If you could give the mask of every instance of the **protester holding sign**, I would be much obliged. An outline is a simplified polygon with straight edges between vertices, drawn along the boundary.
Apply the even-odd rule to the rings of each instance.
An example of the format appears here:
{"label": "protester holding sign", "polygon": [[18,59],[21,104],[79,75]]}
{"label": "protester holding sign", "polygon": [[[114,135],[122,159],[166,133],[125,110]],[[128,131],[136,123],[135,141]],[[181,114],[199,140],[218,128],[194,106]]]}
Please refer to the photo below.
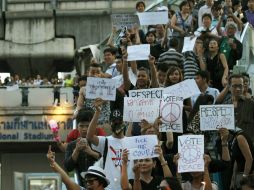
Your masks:
{"label": "protester holding sign", "polygon": [[[88,108],[93,108],[91,109],[95,110],[94,104],[94,100],[86,98],[86,86],[84,87],[82,87],[79,92],[79,95],[77,103],[77,110],[79,110],[83,107]],[[101,125],[109,122],[110,110],[110,106],[109,102],[105,102],[102,107],[101,114],[98,123],[101,124]],[[88,77],[95,77],[102,78],[103,74],[100,65],[96,64],[91,64],[89,68],[89,69]]]}
{"label": "protester holding sign", "polygon": [[[182,182],[182,186],[183,190],[192,190],[196,189],[209,190],[218,190],[217,184],[216,183],[212,183],[210,177],[208,168],[211,161],[211,159],[209,155],[204,155],[204,172],[191,172],[192,179],[188,181],[184,182]],[[180,155],[178,153],[176,156],[175,154],[174,161],[177,166],[178,164],[178,160],[180,157]],[[178,172],[177,176],[180,178],[181,178],[181,176]]]}
{"label": "protester holding sign", "polygon": [[122,189],[132,189],[132,188],[136,190],[155,190],[159,185],[163,178],[164,177],[172,177],[172,175],[168,166],[168,163],[165,161],[161,147],[157,144],[155,147],[155,152],[159,154],[159,158],[158,159],[163,169],[163,176],[154,176],[153,177],[152,172],[155,168],[156,164],[156,159],[152,158],[151,158],[136,160],[133,168],[134,174],[134,180],[129,180],[128,182],[127,172],[128,154],[128,150],[123,150],[122,157],[123,163],[122,167],[121,180],[122,178],[121,183]]}
{"label": "protester holding sign", "polygon": [[[113,110],[111,113],[111,125],[112,135],[107,137],[101,137],[96,135],[96,130],[98,119],[100,115],[101,111],[101,107],[103,104],[103,99],[96,99],[95,104],[96,111],[95,112],[92,120],[90,123],[87,134],[87,140],[92,143],[94,149],[101,153],[102,157],[103,157],[102,162],[102,168],[106,170],[106,175],[110,182],[109,188],[112,190],[117,190],[121,189],[120,182],[121,175],[122,157],[123,145],[123,141],[125,137],[124,132],[125,125],[123,123],[123,119],[122,114],[120,110]],[[129,167],[132,168],[133,162],[129,162]],[[130,180],[133,175],[130,168]]]}
{"label": "protester holding sign", "polygon": [[[168,71],[166,76],[165,85],[164,84],[165,88],[166,88],[181,82],[183,79],[183,75],[181,69],[177,67],[170,67]],[[185,99],[183,103],[184,105],[182,113],[182,127],[183,131],[185,131],[187,126],[187,116],[185,111],[187,107],[187,109],[188,111],[191,106],[190,101],[189,99]],[[177,139],[179,135],[182,135],[179,133],[173,133],[173,145],[171,149],[170,150],[165,147],[165,150],[167,150],[167,153],[171,153],[176,154],[177,152]],[[162,137],[163,141],[165,139],[165,135],[163,139]]]}

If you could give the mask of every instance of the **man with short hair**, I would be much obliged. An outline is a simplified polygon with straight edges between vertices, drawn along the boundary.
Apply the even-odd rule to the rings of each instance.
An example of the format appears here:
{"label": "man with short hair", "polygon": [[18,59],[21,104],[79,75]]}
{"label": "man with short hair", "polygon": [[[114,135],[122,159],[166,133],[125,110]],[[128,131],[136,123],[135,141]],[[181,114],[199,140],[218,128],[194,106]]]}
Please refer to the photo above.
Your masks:
{"label": "man with short hair", "polygon": [[104,53],[104,61],[106,65],[107,69],[105,73],[103,75],[104,78],[112,78],[116,76],[120,75],[119,71],[117,70],[115,61],[116,55],[117,50],[114,48],[108,48],[106,49],[105,49],[103,53]]}
{"label": "man with short hair", "polygon": [[235,108],[235,126],[240,128],[244,130],[247,134],[253,134],[249,136],[254,140],[254,101],[243,96],[244,84],[244,77],[238,74],[234,74],[229,77],[229,89],[231,93],[231,97],[225,102],[223,103],[232,104],[233,104]]}
{"label": "man with short hair", "polygon": [[[219,91],[218,89],[209,87],[209,79],[210,81],[209,72],[207,71],[199,71],[196,73],[195,80],[196,82],[198,87],[201,92],[201,94],[208,94],[213,96],[214,98],[215,101],[218,95],[219,95]],[[192,97],[191,96],[192,105],[193,107],[197,99],[200,94],[199,94],[197,95],[196,95]]]}
{"label": "man with short hair", "polygon": [[175,38],[171,38],[169,41],[169,47],[168,51],[165,52],[161,54],[158,60],[159,64],[164,63],[168,65],[168,69],[173,66],[179,67],[179,68],[183,69],[183,64],[184,58],[182,54],[178,52],[177,53],[178,45],[178,40]]}
{"label": "man with short hair", "polygon": [[211,14],[211,8],[214,2],[213,0],[206,0],[205,6],[204,4],[199,10],[198,15],[198,26],[201,27],[203,25],[202,20],[203,13],[204,14],[206,13]]}
{"label": "man with short hair", "polygon": [[[100,137],[96,135],[96,128],[98,119],[100,115],[101,110],[101,106],[103,103],[103,99],[96,99],[95,104],[96,111],[90,124],[88,130],[87,137],[88,141],[92,143],[94,149],[101,153],[103,157],[103,165],[106,172],[106,176],[107,176],[110,182],[109,189],[114,190],[120,190],[121,188],[120,182],[121,180],[122,153],[123,150],[122,141],[125,137],[124,134],[124,130],[125,126],[123,123],[122,111],[118,110],[113,110],[111,114],[111,125],[112,135],[107,137]],[[132,163],[130,160],[129,165],[128,172],[132,172],[133,161]],[[131,180],[133,176],[129,178]]]}
{"label": "man with short hair", "polygon": [[78,178],[79,185],[84,186],[80,173],[84,171],[87,171],[88,167],[89,167],[94,164],[94,162],[100,158],[100,154],[96,151],[92,150],[86,139],[87,131],[87,129],[91,120],[93,115],[92,111],[88,110],[84,111],[79,112],[76,118],[78,129],[80,136],[77,140],[73,141],[68,144],[66,149],[65,156],[64,165],[67,171],[71,171],[75,170],[77,174]]}

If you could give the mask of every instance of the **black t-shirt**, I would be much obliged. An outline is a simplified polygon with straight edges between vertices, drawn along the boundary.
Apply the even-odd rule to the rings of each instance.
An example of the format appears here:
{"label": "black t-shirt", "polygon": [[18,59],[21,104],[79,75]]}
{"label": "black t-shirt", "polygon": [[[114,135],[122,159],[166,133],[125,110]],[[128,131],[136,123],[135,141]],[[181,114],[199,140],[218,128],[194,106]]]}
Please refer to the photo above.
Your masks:
{"label": "black t-shirt", "polygon": [[[157,177],[153,177],[153,179],[149,182],[151,183],[147,183],[142,180],[140,180],[141,184],[142,190],[155,190],[157,189],[157,185],[158,187],[163,179],[162,177],[156,176]],[[129,181],[133,188],[134,180],[132,179],[130,180]]]}

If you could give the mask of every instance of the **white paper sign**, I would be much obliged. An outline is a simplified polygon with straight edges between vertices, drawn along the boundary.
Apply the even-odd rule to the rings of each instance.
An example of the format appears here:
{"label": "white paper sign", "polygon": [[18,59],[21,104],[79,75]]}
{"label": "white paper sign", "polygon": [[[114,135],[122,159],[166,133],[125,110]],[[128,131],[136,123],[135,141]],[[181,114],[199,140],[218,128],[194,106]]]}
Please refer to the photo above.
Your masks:
{"label": "white paper sign", "polygon": [[150,89],[134,90],[129,90],[129,97],[142,98],[154,98],[161,99],[163,96],[163,92],[164,88],[150,88]]}
{"label": "white paper sign", "polygon": [[169,95],[163,95],[163,98],[160,105],[160,113],[161,119],[163,124],[160,126],[159,131],[162,132],[167,132],[169,131],[181,133],[183,132],[182,121],[183,102],[183,98]]}
{"label": "white paper sign", "polygon": [[[129,77],[130,81],[134,87],[135,85],[136,87],[137,76],[133,73],[131,69],[130,69],[128,73],[129,73]],[[117,85],[116,85],[118,89],[123,83],[123,78],[122,74],[120,75],[118,75],[112,78],[113,79],[117,81]]]}
{"label": "white paper sign", "polygon": [[200,108],[200,128],[202,131],[211,130],[217,130],[220,128],[225,128],[234,130],[235,128],[234,108],[234,105],[201,105]]}
{"label": "white paper sign", "polygon": [[137,15],[131,14],[112,14],[111,17],[112,22],[113,26],[114,26],[118,29],[120,29],[126,26],[128,28],[133,28],[133,26],[134,24],[139,25],[139,20]]}
{"label": "white paper sign", "polygon": [[127,49],[128,56],[127,61],[143,60],[147,60],[149,59],[150,51],[150,44],[144,44],[142,45],[138,45],[128,46]]}
{"label": "white paper sign", "polygon": [[196,36],[194,37],[190,36],[192,37],[184,37],[184,45],[182,51],[183,52],[189,51],[193,51],[193,50],[195,43],[197,37]]}
{"label": "white paper sign", "polygon": [[178,137],[178,152],[180,155],[180,157],[178,161],[178,171],[179,173],[190,172],[203,172],[204,170],[204,158],[203,160],[204,152],[204,136],[202,135],[184,135]]}
{"label": "white paper sign", "polygon": [[86,92],[86,98],[89,99],[101,98],[104,100],[106,100],[115,101],[116,95],[116,93],[117,81],[113,79],[99,78],[92,77],[88,77],[87,79]]}
{"label": "white paper sign", "polygon": [[149,158],[158,157],[159,155],[154,153],[155,146],[158,145],[158,140],[156,135],[143,135],[141,136],[125,137],[123,143],[124,141],[123,147],[124,145],[124,148],[129,150],[129,159],[132,160]]}
{"label": "white paper sign", "polygon": [[145,98],[147,99],[142,98],[138,98],[124,97],[124,108],[123,119],[124,121],[135,122],[139,122],[143,119],[147,120],[149,123],[153,123],[155,120],[155,119],[159,117],[159,110],[160,100],[158,99],[153,99]]}
{"label": "white paper sign", "polygon": [[158,12],[150,12],[138,13],[139,21],[140,21],[140,25],[150,25],[163,24],[167,24],[169,20],[168,17],[168,11],[162,11]]}
{"label": "white paper sign", "polygon": [[190,97],[201,93],[194,79],[189,79],[185,80],[172,86],[165,88],[163,93],[165,94],[169,94],[174,96],[183,97],[183,99],[185,99]]}

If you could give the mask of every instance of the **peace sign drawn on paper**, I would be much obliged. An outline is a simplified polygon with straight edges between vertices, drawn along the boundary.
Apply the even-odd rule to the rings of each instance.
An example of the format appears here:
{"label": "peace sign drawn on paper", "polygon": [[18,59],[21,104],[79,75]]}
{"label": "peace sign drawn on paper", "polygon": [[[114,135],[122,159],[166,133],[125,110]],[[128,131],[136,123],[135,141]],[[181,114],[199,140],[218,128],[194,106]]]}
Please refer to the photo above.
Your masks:
{"label": "peace sign drawn on paper", "polygon": [[179,104],[172,102],[171,102],[164,104],[161,108],[161,115],[163,122],[168,123],[172,123],[176,122],[180,118],[182,110],[180,109],[182,109]]}

